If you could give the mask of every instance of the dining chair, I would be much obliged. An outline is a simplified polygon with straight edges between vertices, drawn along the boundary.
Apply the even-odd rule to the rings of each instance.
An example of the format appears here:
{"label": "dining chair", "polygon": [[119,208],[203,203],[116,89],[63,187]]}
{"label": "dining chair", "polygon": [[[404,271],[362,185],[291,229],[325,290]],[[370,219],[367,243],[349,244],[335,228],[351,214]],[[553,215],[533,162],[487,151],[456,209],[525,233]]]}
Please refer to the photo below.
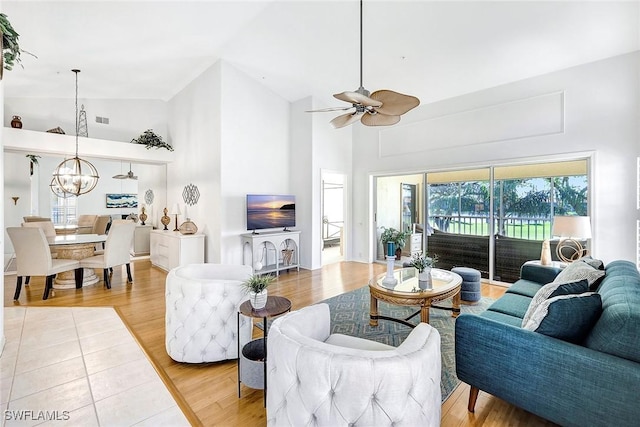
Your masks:
{"label": "dining chair", "polygon": [[105,245],[104,253],[99,254],[80,260],[80,266],[86,268],[103,269],[103,278],[106,286],[109,290],[111,287],[110,275],[114,266],[125,265],[127,273],[127,283],[133,283],[130,266],[130,250],[134,235],[135,225],[134,221],[124,220],[113,220]]}
{"label": "dining chair", "polygon": [[[92,230],[92,234],[96,234],[101,235],[107,234],[107,233],[112,221],[112,217],[109,215],[100,215],[95,222]],[[104,242],[96,245],[96,250],[103,250],[105,246]],[[100,248],[97,247],[100,245]]]}
{"label": "dining chair", "polygon": [[11,240],[16,254],[17,274],[16,287],[14,295],[14,300],[18,300],[21,291],[23,276],[25,279],[25,285],[29,285],[29,280],[31,276],[46,276],[45,287],[43,295],[43,300],[47,299],[53,286],[53,280],[56,274],[65,271],[75,270],[75,281],[77,289],[82,288],[83,276],[83,271],[78,260],[66,259],[53,259],[49,248],[49,244],[42,228],[36,227],[8,227],[7,232]]}
{"label": "dining chair", "polygon": [[98,218],[98,215],[79,215],[77,222],[78,227],[77,232],[79,234],[90,234],[92,233]]}
{"label": "dining chair", "polygon": [[[45,221],[31,222],[25,222],[20,225],[23,227],[31,227],[40,228],[45,232],[45,237],[50,238],[56,238],[56,231],[53,222],[49,220]],[[50,251],[53,258],[57,258],[57,251],[55,247],[50,247]]]}
{"label": "dining chair", "polygon": [[23,220],[25,223],[30,222],[36,222],[47,221],[51,221],[51,218],[47,217],[33,216],[25,216],[24,215]]}
{"label": "dining chair", "polygon": [[49,238],[56,237],[56,231],[53,222],[49,220],[33,222],[23,222],[21,227],[29,227],[40,228],[45,232],[45,237]]}

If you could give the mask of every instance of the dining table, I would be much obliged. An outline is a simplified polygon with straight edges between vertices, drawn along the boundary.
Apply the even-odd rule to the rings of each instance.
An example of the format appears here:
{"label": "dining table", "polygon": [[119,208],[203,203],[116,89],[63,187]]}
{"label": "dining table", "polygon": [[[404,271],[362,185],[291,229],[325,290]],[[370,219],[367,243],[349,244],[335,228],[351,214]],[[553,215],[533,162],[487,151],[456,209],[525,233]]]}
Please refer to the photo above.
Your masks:
{"label": "dining table", "polygon": [[[57,253],[57,257],[61,259],[70,259],[79,260],[93,256],[95,252],[96,243],[106,242],[107,234],[65,234],[47,238],[50,247],[55,247]],[[62,272],[57,275],[53,285],[53,289],[70,289],[75,288],[75,275],[73,269],[72,271]],[[100,279],[95,273],[94,269],[89,268],[85,268],[83,275],[83,286],[88,286],[97,283]]]}
{"label": "dining table", "polygon": [[57,235],[78,234],[90,234],[92,230],[92,226],[79,226],[76,224],[54,224],[54,228]]}

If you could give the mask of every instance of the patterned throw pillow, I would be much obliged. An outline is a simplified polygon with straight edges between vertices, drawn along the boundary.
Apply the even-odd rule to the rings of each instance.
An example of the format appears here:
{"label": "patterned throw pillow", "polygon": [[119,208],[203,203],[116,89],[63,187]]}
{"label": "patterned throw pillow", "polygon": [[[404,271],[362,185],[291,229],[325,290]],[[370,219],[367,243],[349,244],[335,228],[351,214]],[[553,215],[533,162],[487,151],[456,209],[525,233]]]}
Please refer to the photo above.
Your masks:
{"label": "patterned throw pillow", "polygon": [[560,283],[552,282],[543,286],[543,287],[538,290],[532,299],[522,321],[523,328],[538,307],[546,300],[560,295],[579,294],[586,293],[589,289],[588,281],[585,279],[574,282]]}
{"label": "patterned throw pillow", "polygon": [[583,341],[600,317],[602,310],[602,304],[600,294],[592,292],[575,295],[562,295],[544,301],[535,311],[523,329],[529,330],[577,344]]}
{"label": "patterned throw pillow", "polygon": [[587,255],[578,259],[577,261],[581,261],[586,263],[594,268],[599,270],[603,270],[604,268],[604,262],[601,260],[590,257],[592,256]]}
{"label": "patterned throw pillow", "polygon": [[604,276],[606,271],[602,270],[599,270],[584,262],[572,262],[557,275],[553,283],[564,283],[586,279],[590,286],[600,278]]}

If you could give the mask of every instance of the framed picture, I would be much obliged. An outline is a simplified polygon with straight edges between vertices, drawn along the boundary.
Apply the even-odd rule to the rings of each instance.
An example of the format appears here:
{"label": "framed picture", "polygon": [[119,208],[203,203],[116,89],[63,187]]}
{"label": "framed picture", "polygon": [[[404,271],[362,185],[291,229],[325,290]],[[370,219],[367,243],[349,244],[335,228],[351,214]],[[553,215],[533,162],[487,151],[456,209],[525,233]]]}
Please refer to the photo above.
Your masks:
{"label": "framed picture", "polygon": [[106,194],[106,208],[137,208],[138,206],[137,194]]}

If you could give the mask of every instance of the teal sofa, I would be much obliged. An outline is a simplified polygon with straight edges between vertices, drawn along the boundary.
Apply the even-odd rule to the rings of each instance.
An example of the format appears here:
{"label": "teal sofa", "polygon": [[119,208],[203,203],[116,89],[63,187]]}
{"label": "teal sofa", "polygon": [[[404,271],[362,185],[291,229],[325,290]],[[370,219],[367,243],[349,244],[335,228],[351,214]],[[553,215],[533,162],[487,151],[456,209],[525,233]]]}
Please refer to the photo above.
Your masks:
{"label": "teal sofa", "polygon": [[512,285],[505,294],[480,315],[462,314],[456,320],[455,337],[456,373],[459,379],[471,386],[468,410],[473,412],[478,392],[484,391],[555,423],[565,426],[637,426],[640,421],[640,408],[638,394],[640,390],[640,275],[634,263],[618,260],[606,265],[604,278],[592,285],[602,300],[602,312],[580,342],[574,343],[522,328],[522,319],[533,296],[543,285],[554,280],[561,269],[526,263],[521,267],[521,278]]}

